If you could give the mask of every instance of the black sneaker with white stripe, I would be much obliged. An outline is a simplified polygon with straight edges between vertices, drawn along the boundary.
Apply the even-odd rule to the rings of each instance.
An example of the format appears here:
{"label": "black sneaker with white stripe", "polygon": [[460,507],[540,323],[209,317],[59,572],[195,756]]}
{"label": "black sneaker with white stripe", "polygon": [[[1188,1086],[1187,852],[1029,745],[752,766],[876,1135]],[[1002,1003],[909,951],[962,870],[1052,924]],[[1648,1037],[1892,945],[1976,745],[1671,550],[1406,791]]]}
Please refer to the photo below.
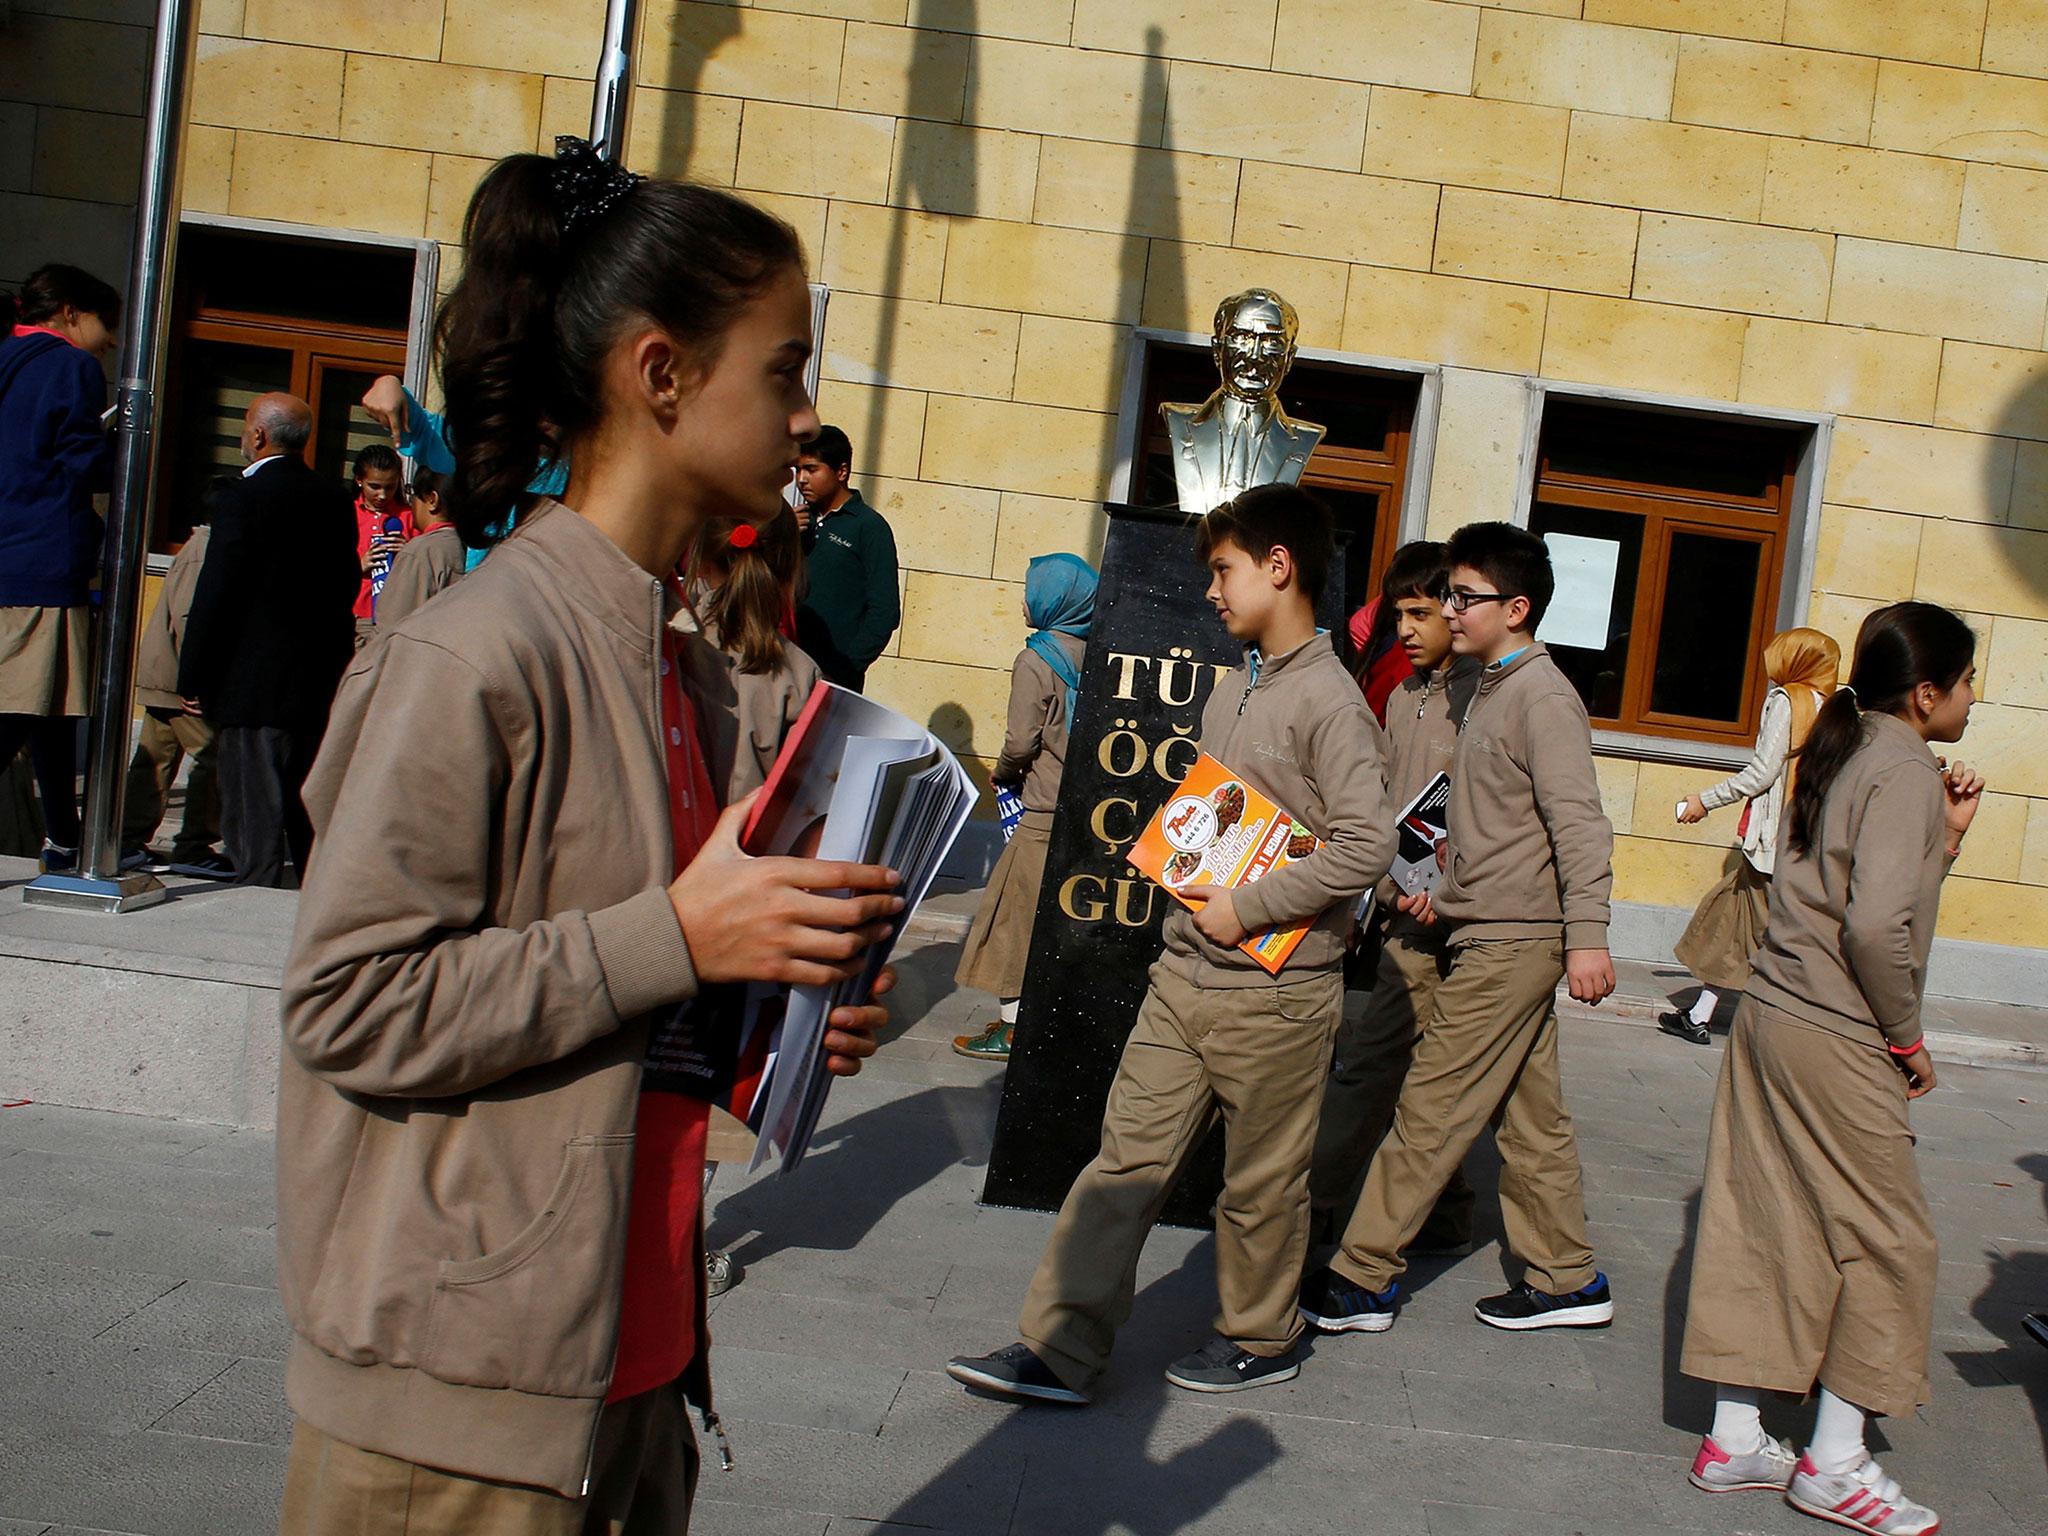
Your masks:
{"label": "black sneaker with white stripe", "polygon": [[1371,1292],[1324,1266],[1304,1277],[1299,1294],[1298,1309],[1305,1322],[1323,1332],[1381,1332],[1390,1329],[1395,1321],[1399,1297],[1398,1282],[1379,1292]]}
{"label": "black sneaker with white stripe", "polygon": [[1230,1340],[1217,1336],[1196,1351],[1173,1363],[1164,1374],[1168,1382],[1184,1389],[1204,1393],[1228,1393],[1279,1383],[1299,1376],[1299,1346],[1276,1356],[1259,1356],[1243,1349]]}
{"label": "black sneaker with white stripe", "polygon": [[1483,1299],[1475,1304],[1475,1314],[1481,1322],[1501,1329],[1523,1331],[1558,1327],[1583,1328],[1604,1328],[1612,1322],[1613,1307],[1608,1280],[1603,1274],[1597,1272],[1591,1284],[1561,1296],[1541,1291],[1525,1282],[1500,1295]]}
{"label": "black sneaker with white stripe", "polygon": [[946,1367],[948,1375],[976,1392],[1018,1400],[1077,1405],[1089,1402],[1088,1394],[1068,1387],[1025,1343],[1017,1342],[984,1357],[953,1357]]}

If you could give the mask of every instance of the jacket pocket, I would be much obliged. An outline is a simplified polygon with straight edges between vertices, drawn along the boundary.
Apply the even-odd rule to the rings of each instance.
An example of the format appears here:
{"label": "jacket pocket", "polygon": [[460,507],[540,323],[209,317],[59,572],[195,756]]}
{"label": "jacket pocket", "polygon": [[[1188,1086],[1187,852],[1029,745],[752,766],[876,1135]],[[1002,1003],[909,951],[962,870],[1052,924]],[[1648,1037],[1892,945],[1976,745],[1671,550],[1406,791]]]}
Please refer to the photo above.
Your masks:
{"label": "jacket pocket", "polygon": [[472,1259],[443,1261],[438,1265],[422,1367],[432,1376],[452,1384],[568,1396],[598,1396],[609,1379],[616,1335],[633,1147],[631,1135],[578,1137],[567,1144],[557,1182],[540,1212],[501,1247]]}

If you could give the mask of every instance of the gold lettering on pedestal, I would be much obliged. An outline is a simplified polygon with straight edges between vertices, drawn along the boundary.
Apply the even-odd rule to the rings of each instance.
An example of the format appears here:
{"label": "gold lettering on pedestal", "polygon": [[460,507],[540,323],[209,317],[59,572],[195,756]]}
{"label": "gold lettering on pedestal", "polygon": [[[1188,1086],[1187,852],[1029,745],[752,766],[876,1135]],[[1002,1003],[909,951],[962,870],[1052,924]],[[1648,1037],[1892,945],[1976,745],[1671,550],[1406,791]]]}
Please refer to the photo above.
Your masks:
{"label": "gold lettering on pedestal", "polygon": [[[1075,874],[1062,883],[1059,893],[1059,903],[1062,911],[1070,918],[1080,922],[1092,923],[1101,921],[1108,909],[1106,901],[1107,883],[1102,876],[1087,874]],[[1079,892],[1083,886],[1092,887],[1093,895],[1083,903],[1080,899]]]}

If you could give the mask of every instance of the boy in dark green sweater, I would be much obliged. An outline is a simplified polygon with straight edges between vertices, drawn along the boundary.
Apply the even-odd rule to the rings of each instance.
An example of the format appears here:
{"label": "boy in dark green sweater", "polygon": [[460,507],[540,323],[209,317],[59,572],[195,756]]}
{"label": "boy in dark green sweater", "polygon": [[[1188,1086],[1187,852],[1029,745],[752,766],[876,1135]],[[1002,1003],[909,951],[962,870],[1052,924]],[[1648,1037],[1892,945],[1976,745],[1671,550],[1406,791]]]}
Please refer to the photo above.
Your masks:
{"label": "boy in dark green sweater", "polygon": [[798,641],[830,682],[861,691],[869,665],[880,655],[900,622],[897,552],[890,525],[849,486],[851,447],[845,432],[827,424],[803,450],[796,468],[796,482],[802,501],[796,513],[805,541],[808,584],[797,614]]}

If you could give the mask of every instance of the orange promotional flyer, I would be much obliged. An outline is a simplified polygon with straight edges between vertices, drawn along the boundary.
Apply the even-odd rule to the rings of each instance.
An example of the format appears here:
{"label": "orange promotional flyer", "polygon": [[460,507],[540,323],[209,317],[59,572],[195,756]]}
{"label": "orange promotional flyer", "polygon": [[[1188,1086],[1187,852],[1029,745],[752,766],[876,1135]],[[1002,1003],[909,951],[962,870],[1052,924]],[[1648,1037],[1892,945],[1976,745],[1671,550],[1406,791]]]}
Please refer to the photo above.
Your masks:
{"label": "orange promotional flyer", "polygon": [[[1322,844],[1286,812],[1205,752],[1198,757],[1179,787],[1138,838],[1127,855],[1129,863],[1191,909],[1196,905],[1180,895],[1183,886],[1203,883],[1232,888],[1253,884],[1273,871],[1305,858]],[[1238,947],[1269,973],[1277,973],[1307,931],[1304,925],[1254,934]]]}

